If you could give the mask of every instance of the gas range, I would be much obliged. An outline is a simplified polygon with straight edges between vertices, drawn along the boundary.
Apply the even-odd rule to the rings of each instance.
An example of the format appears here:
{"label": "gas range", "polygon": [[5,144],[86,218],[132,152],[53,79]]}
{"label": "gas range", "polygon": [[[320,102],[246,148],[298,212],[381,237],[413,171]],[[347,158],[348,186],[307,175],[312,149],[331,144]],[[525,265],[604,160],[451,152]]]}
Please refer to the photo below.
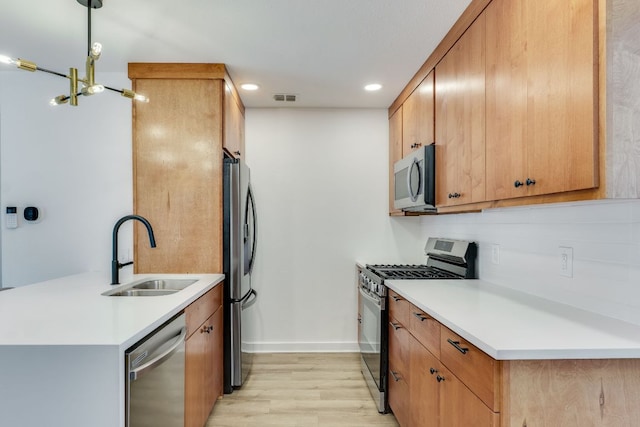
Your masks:
{"label": "gas range", "polygon": [[360,275],[360,286],[370,293],[385,297],[386,293],[385,280],[428,280],[469,279],[477,278],[476,267],[477,245],[473,242],[439,238],[429,238],[425,246],[425,253],[428,258],[426,264],[412,265],[399,264],[395,265],[379,264],[367,265]]}

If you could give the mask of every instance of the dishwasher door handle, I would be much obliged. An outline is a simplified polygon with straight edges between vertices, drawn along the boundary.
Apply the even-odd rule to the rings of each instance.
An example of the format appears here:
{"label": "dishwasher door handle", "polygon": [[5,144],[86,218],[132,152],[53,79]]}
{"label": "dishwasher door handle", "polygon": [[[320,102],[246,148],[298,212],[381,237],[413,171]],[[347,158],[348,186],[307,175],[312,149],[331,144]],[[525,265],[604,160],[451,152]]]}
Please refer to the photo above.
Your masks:
{"label": "dishwasher door handle", "polygon": [[169,348],[159,355],[153,359],[141,366],[135,369],[130,370],[129,374],[130,380],[134,381],[140,378],[153,369],[162,363],[174,354],[185,341],[187,332],[185,327],[183,327],[180,333],[177,337],[174,344]]}

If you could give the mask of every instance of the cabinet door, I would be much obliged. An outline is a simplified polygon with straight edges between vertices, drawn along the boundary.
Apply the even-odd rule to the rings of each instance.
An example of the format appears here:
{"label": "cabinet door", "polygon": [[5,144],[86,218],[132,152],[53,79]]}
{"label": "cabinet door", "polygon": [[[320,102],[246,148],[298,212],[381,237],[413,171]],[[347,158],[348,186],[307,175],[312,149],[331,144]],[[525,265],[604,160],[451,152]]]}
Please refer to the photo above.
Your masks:
{"label": "cabinet door", "polygon": [[209,401],[210,397],[205,392],[211,379],[211,375],[208,360],[210,349],[210,339],[203,325],[191,335],[185,344],[185,427],[203,427],[209,414]]}
{"label": "cabinet door", "polygon": [[439,384],[436,379],[439,372],[439,360],[433,355],[417,340],[412,338],[410,345],[410,368],[411,376],[409,405],[410,409],[411,425],[423,427],[439,427]]}
{"label": "cabinet door", "polygon": [[434,73],[432,70],[416,89],[411,94],[403,104],[403,136],[403,144],[402,157],[406,156],[417,149],[434,142]]}
{"label": "cabinet door", "polygon": [[453,427],[499,427],[499,414],[494,413],[457,378],[446,369],[445,365],[440,365],[439,373],[441,380],[438,384],[439,386],[440,426]]}
{"label": "cabinet door", "polygon": [[592,188],[598,186],[597,109],[597,36],[594,21],[594,0],[577,0],[565,1],[545,0],[533,2],[494,0],[485,11],[487,22],[487,200],[495,200]]}
{"label": "cabinet door", "polygon": [[398,161],[402,159],[403,141],[403,130],[402,126],[403,116],[403,107],[402,106],[389,118],[389,211],[390,215],[402,215],[402,211],[394,208],[395,183],[394,172],[394,164]]}
{"label": "cabinet door", "polygon": [[527,99],[527,78],[526,37],[524,21],[524,5],[522,1],[494,0],[485,8],[486,22],[486,195],[487,200],[496,200],[527,196],[526,183]]}
{"label": "cabinet door", "polygon": [[152,225],[158,246],[150,249],[146,229],[137,223],[134,244],[135,262],[134,266],[136,273],[222,273],[222,267],[222,102],[222,80],[178,79],[136,79],[136,90],[149,95],[155,101],[148,103],[138,103],[134,110],[133,125],[134,211],[148,219]]}
{"label": "cabinet door", "polygon": [[235,158],[239,158],[245,156],[244,147],[244,115],[243,110],[238,103],[229,85],[225,83],[224,100],[224,134],[223,147],[229,154]]}
{"label": "cabinet door", "polygon": [[410,352],[409,345],[411,337],[407,329],[400,323],[396,320],[392,319],[389,326],[389,364],[388,387],[388,398],[389,404],[399,424],[404,427],[409,426],[410,419],[409,392],[410,383],[409,378],[410,361],[409,363]]}
{"label": "cabinet door", "polygon": [[597,72],[597,36],[594,16],[598,16],[594,8],[598,4],[593,0],[573,0],[567,1],[541,0],[525,2],[526,16],[528,67],[528,124],[527,128],[528,164],[527,178],[537,183],[528,187],[529,194],[544,194],[590,188],[598,186],[597,161]]}
{"label": "cabinet door", "polygon": [[482,13],[468,29],[436,67],[435,83],[436,109],[436,204],[440,206],[450,206],[485,201],[485,17]]}

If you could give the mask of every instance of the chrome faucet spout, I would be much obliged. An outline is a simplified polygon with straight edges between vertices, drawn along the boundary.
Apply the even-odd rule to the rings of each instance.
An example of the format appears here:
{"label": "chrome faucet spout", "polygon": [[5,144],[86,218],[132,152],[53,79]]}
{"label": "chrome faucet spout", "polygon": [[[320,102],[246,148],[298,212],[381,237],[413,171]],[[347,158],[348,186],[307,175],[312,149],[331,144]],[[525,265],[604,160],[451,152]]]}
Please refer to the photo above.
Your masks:
{"label": "chrome faucet spout", "polygon": [[136,220],[142,222],[145,226],[147,230],[151,247],[155,249],[156,244],[152,226],[146,218],[138,215],[126,215],[118,220],[114,226],[112,236],[112,257],[111,270],[112,276],[111,285],[115,285],[119,284],[119,270],[123,267],[127,265],[133,264],[133,262],[128,262],[123,264],[118,261],[118,232],[121,225],[128,220]]}

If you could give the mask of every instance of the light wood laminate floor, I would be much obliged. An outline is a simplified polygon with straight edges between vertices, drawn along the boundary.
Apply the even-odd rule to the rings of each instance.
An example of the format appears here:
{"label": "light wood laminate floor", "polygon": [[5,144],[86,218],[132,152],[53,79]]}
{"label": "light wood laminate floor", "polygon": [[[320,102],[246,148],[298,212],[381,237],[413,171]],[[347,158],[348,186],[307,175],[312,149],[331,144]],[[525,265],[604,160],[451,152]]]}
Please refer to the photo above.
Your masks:
{"label": "light wood laminate floor", "polygon": [[346,426],[358,427],[365,426],[399,426],[392,414],[383,415],[379,414],[360,371],[359,355],[351,353],[286,353],[275,354],[255,354],[252,370],[242,388],[218,400],[205,427],[224,426],[242,427],[247,426],[279,426],[283,427]]}

